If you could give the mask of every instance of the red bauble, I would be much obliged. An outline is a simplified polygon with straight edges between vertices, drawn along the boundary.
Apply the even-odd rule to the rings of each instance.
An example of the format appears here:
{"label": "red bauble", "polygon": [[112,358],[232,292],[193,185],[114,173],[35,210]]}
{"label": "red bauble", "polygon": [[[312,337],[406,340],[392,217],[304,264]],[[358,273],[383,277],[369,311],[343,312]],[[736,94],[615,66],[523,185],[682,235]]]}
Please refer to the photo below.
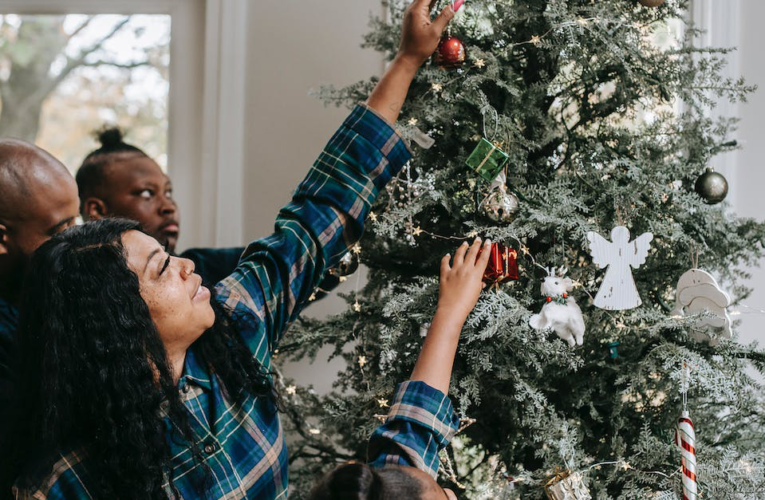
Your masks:
{"label": "red bauble", "polygon": [[483,281],[489,284],[500,284],[512,280],[517,280],[519,277],[518,272],[517,253],[514,249],[505,247],[504,245],[496,243],[492,243],[490,260],[484,273]]}
{"label": "red bauble", "polygon": [[438,66],[449,69],[457,68],[462,66],[466,59],[466,50],[462,41],[456,37],[450,36],[445,36],[441,41],[434,55],[434,61]]}

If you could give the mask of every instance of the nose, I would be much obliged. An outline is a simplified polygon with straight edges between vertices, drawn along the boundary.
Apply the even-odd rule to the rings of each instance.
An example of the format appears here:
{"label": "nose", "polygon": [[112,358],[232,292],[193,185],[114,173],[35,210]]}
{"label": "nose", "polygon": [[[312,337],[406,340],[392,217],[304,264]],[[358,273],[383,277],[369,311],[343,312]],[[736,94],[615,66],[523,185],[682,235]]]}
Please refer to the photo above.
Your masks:
{"label": "nose", "polygon": [[189,278],[193,274],[195,270],[195,264],[192,260],[183,258],[178,258],[181,267],[180,269],[181,275],[184,280]]}
{"label": "nose", "polygon": [[161,203],[160,201],[159,211],[161,215],[173,215],[177,213],[177,206],[174,200],[166,195],[162,194],[164,195],[160,195]]}

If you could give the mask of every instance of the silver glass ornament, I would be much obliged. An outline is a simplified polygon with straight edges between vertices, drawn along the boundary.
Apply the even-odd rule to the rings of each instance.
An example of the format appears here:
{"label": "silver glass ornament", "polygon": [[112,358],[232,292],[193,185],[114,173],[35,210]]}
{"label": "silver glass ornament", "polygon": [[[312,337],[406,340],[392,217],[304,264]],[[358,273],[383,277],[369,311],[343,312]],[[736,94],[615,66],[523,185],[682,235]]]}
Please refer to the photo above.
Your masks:
{"label": "silver glass ornament", "polygon": [[331,275],[338,277],[344,277],[352,274],[359,268],[359,262],[358,255],[351,251],[348,251],[341,259],[337,266],[328,270]]}
{"label": "silver glass ornament", "polygon": [[711,170],[708,170],[698,178],[695,184],[695,190],[704,200],[708,204],[716,204],[722,202],[726,197],[728,193],[728,183],[724,176]]}
{"label": "silver glass ornament", "polygon": [[483,201],[482,206],[483,210],[489,218],[496,222],[505,223],[509,223],[514,219],[519,207],[519,199],[513,194],[501,189],[496,189]]}

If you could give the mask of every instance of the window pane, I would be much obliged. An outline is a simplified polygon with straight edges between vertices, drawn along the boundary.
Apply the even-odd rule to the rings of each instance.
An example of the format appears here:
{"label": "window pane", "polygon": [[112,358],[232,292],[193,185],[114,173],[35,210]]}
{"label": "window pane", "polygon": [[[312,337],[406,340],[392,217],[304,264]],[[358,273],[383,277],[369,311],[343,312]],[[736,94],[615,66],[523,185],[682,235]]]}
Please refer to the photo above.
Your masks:
{"label": "window pane", "polygon": [[74,173],[86,154],[97,147],[93,132],[107,125],[117,125],[127,132],[127,141],[143,149],[165,168],[166,158],[171,19],[166,15],[62,15],[0,15],[0,136],[21,138],[36,143],[64,162]]}

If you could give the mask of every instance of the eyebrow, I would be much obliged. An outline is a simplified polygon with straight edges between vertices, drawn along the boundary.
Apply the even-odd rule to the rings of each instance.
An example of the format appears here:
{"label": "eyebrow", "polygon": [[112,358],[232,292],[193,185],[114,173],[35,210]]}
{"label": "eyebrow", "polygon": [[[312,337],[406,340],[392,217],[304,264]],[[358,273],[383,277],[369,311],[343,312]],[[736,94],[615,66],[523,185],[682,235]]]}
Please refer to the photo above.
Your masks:
{"label": "eyebrow", "polygon": [[53,226],[49,228],[47,232],[48,234],[52,234],[54,233],[61,227],[68,224],[73,221],[75,217],[69,217],[67,218],[62,220]]}
{"label": "eyebrow", "polygon": [[149,264],[154,257],[156,255],[163,250],[160,248],[155,248],[149,255],[147,259],[145,267],[143,271],[143,274],[145,274]]}

